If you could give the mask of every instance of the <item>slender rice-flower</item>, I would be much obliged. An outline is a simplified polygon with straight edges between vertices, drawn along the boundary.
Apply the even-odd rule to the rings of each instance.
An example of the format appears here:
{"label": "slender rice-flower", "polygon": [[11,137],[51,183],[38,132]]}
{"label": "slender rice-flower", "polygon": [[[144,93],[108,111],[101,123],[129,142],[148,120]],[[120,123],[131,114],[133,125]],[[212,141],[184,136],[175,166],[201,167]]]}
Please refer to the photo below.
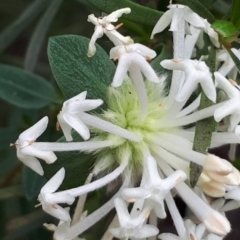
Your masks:
{"label": "slender rice-flower", "polygon": [[49,164],[55,162],[57,158],[53,151],[43,150],[37,146],[36,145],[35,141],[45,130],[47,126],[48,122],[48,117],[44,117],[38,122],[30,128],[21,133],[18,140],[16,141],[15,145],[17,149],[17,155],[18,159],[24,163],[27,166],[40,175],[44,175],[44,172],[40,163],[37,158],[39,158],[45,161]]}
{"label": "slender rice-flower", "polygon": [[[107,108],[100,114],[84,113],[99,106],[103,100],[85,100],[86,92],[81,93],[75,97],[68,100],[63,104],[62,112],[57,117],[67,141],[72,141],[71,129],[75,129],[86,141],[78,142],[34,143],[35,139],[46,129],[47,117],[20,135],[16,145],[19,159],[41,174],[41,166],[35,157],[41,158],[49,162],[56,161],[54,152],[63,151],[78,151],[94,154],[95,163],[91,173],[98,177],[82,186],[57,192],[65,176],[64,168],[60,169],[41,190],[38,198],[45,212],[63,221],[59,226],[54,228],[56,240],[73,240],[105,216],[111,209],[116,208],[119,225],[110,229],[110,233],[115,237],[129,239],[139,239],[156,236],[159,232],[156,221],[154,226],[146,223],[150,214],[154,213],[159,218],[166,218],[165,201],[174,221],[179,237],[161,234],[160,239],[178,239],[205,240],[205,231],[209,236],[218,235],[220,239],[231,231],[230,224],[220,209],[216,210],[193,191],[184,181],[189,180],[190,162],[196,163],[204,168],[197,184],[210,197],[224,197],[238,200],[240,178],[239,171],[227,161],[214,155],[193,150],[195,131],[194,127],[186,128],[190,124],[194,125],[197,121],[214,116],[217,121],[231,114],[230,131],[235,127],[236,133],[240,132],[238,124],[238,112],[239,92],[221,74],[216,72],[217,86],[223,90],[230,99],[216,104],[216,92],[211,73],[206,63],[196,60],[184,59],[184,48],[186,41],[191,41],[191,49],[186,56],[190,57],[198,37],[199,32],[189,40],[185,36],[185,21],[200,29],[206,25],[202,19],[189,8],[181,5],[171,6],[171,8],[156,25],[153,34],[167,26],[172,21],[171,30],[175,32],[174,49],[174,60],[165,60],[161,62],[162,67],[173,70],[172,86],[169,95],[165,92],[165,82],[160,79],[147,61],[152,59],[157,55],[154,51],[140,44],[134,44],[117,32],[111,22],[116,22],[122,14],[131,12],[128,8],[118,10],[101,19],[97,19],[93,14],[87,19],[97,26],[90,42],[88,55],[92,56],[95,52],[94,42],[105,33],[116,46],[110,52],[110,58],[119,60],[112,83],[107,92]],[[70,226],[71,217],[68,211],[58,204],[63,203],[72,204],[75,198],[100,188],[109,184],[117,179],[123,182],[122,186],[110,200],[94,212]],[[171,191],[173,187],[202,224],[196,227],[191,221],[186,221],[185,225],[177,209]],[[217,146],[228,143],[240,143],[238,136],[232,132],[213,132],[210,146]],[[213,105],[197,111],[200,101],[200,95],[188,106],[184,105],[197,88],[198,82]],[[128,210],[127,203],[133,203],[132,210]],[[228,110],[229,100],[234,105]],[[37,163],[37,168],[32,166]],[[180,21],[180,28],[177,22]]]}
{"label": "slender rice-flower", "polygon": [[88,22],[94,23],[95,27],[94,33],[89,43],[88,54],[89,57],[91,57],[95,54],[96,50],[95,43],[97,39],[97,38],[101,38],[104,34],[113,42],[115,46],[122,45],[127,45],[133,43],[133,41],[130,37],[126,37],[122,35],[117,31],[115,30],[118,28],[111,24],[111,22],[117,22],[120,17],[124,14],[128,14],[132,11],[131,10],[130,8],[124,8],[115,11],[108,15],[102,18],[97,18],[92,14],[88,16]]}

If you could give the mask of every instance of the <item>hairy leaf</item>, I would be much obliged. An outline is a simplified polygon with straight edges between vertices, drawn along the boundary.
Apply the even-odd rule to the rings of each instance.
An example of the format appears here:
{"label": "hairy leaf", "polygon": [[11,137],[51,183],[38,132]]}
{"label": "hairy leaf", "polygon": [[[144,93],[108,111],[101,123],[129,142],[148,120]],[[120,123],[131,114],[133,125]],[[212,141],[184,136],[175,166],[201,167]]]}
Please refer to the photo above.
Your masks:
{"label": "hairy leaf", "polygon": [[0,65],[0,83],[1,87],[0,90],[0,97],[10,103],[22,108],[26,108],[35,109],[41,108],[47,105],[52,102],[56,102],[56,94],[54,89],[52,85],[43,78],[39,76],[26,71],[20,68],[15,67],[7,65]]}

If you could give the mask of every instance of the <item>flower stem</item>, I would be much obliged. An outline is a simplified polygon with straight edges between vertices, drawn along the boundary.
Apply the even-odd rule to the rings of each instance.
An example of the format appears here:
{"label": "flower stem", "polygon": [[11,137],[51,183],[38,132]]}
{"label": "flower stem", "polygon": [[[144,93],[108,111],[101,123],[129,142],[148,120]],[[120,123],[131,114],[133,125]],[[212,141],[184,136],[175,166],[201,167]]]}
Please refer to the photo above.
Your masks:
{"label": "flower stem", "polygon": [[[193,145],[193,150],[197,151],[201,153],[206,153],[206,149],[210,146],[211,142],[212,132],[215,131],[216,126],[216,122],[215,122],[213,117],[210,117],[197,122],[196,124],[195,131],[195,135]],[[190,163],[190,184],[193,188],[195,186],[202,171],[202,167],[195,163],[191,162]],[[212,45],[209,55],[207,63],[212,73],[215,71],[216,54],[216,50]],[[204,92],[202,91],[200,104],[199,109],[199,110],[204,109],[209,107],[213,104],[212,101],[208,99]]]}

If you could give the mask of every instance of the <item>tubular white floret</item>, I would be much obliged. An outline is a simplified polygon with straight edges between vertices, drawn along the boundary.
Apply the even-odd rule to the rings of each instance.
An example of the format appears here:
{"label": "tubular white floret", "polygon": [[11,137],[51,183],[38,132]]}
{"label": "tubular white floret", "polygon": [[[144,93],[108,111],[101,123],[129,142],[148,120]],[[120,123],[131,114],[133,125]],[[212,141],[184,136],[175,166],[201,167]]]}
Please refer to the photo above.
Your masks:
{"label": "tubular white floret", "polygon": [[17,149],[17,155],[18,159],[24,163],[27,166],[40,175],[44,175],[44,172],[40,163],[38,159],[36,158],[39,158],[45,161],[49,164],[55,162],[57,158],[53,151],[43,150],[37,148],[33,145],[36,139],[46,130],[48,122],[48,117],[44,117],[34,125],[19,135],[19,139],[16,141],[15,145]]}
{"label": "tubular white floret", "polygon": [[114,11],[110,14],[109,15],[102,18],[96,18],[93,14],[89,15],[87,20],[95,25],[95,29],[91,39],[89,43],[88,54],[87,52],[88,57],[92,57],[95,54],[96,50],[95,43],[97,39],[102,37],[104,33],[112,42],[113,42],[115,46],[122,45],[127,45],[133,43],[133,41],[130,37],[126,37],[117,32],[114,25],[111,24],[111,22],[117,22],[118,18],[122,16],[122,14],[127,14],[131,12],[131,8],[125,8]]}
{"label": "tubular white floret", "polygon": [[86,98],[87,92],[85,91],[76,96],[64,102],[61,112],[60,112],[57,117],[60,125],[63,131],[65,137],[67,141],[72,141],[71,130],[72,129],[76,130],[82,137],[85,140],[89,139],[90,135],[90,133],[87,127],[81,120],[81,118],[79,118],[85,111],[89,111],[94,109],[100,106],[103,102],[101,99],[93,100],[86,100]]}
{"label": "tubular white floret", "polygon": [[54,192],[58,189],[62,182],[65,176],[65,172],[64,168],[61,168],[42,188],[38,197],[38,199],[40,202],[44,211],[53,216],[63,221],[70,221],[71,219],[68,211],[60,206],[56,203],[66,203],[70,205],[74,202],[75,198],[72,196],[68,194],[63,194],[59,197],[55,197]]}
{"label": "tubular white floret", "polygon": [[199,82],[203,90],[206,95],[211,101],[216,102],[216,92],[212,77],[210,72],[209,69],[206,64],[202,61],[183,59],[174,59],[172,60],[163,60],[160,64],[165,68],[171,70],[179,70],[184,71],[185,75],[185,79],[183,84],[177,94],[175,99],[180,102],[187,100],[195,89],[196,89]]}

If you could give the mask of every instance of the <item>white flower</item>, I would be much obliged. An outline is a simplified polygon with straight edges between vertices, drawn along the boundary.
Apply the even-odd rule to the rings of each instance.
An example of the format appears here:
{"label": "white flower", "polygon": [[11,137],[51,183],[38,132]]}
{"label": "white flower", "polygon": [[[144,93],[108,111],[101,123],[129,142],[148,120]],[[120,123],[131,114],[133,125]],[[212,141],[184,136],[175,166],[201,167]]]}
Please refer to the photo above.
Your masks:
{"label": "white flower", "polygon": [[[218,70],[218,72],[222,74],[222,76],[229,76],[231,72],[231,76],[234,80],[236,78],[238,70],[235,64],[230,55],[227,51],[226,49],[222,49],[224,50],[219,50],[217,53],[217,60],[223,62],[224,62]],[[231,48],[232,51],[239,60],[240,58],[240,51],[234,48]]]}
{"label": "white flower", "polygon": [[156,24],[152,32],[151,37],[152,38],[157,33],[161,32],[171,23],[170,29],[168,30],[173,31],[178,31],[178,24],[183,20],[187,23],[191,24],[192,26],[200,28],[204,28],[206,26],[205,25],[202,18],[195,13],[188,7],[183,5],[177,4],[172,4],[168,6],[169,10],[165,12]]}
{"label": "white flower", "polygon": [[114,11],[110,14],[109,15],[102,18],[97,18],[92,14],[88,16],[88,22],[94,23],[95,27],[94,33],[90,41],[88,51],[88,56],[91,57],[95,54],[96,49],[95,44],[97,38],[101,38],[105,33],[109,39],[113,42],[115,46],[120,45],[125,45],[133,43],[133,40],[129,37],[125,37],[118,32],[116,31],[115,27],[110,23],[113,22],[117,22],[119,17],[121,17],[123,13],[127,14],[131,12],[131,8],[125,8]]}
{"label": "white flower", "polygon": [[80,117],[83,112],[92,110],[96,108],[102,104],[104,102],[100,99],[94,100],[86,100],[86,98],[87,92],[85,91],[76,96],[64,102],[61,112],[60,112],[57,117],[60,125],[63,131],[65,137],[67,141],[72,141],[71,130],[72,129],[76,130],[83,138],[85,140],[89,139],[90,135],[88,128],[81,120]]}
{"label": "white flower", "polygon": [[230,115],[230,125],[228,129],[231,133],[240,121],[240,92],[238,88],[237,88],[233,85],[224,77],[219,73],[215,71],[214,75],[218,84],[217,86],[225,92],[230,99],[224,102],[222,106],[215,110],[214,115],[215,121],[219,122],[220,121],[225,117]]}
{"label": "white flower", "polygon": [[208,19],[203,19],[203,21],[205,25],[205,27],[203,29],[204,32],[208,34],[211,41],[214,46],[218,48],[220,47],[219,39],[218,34],[211,26],[211,24],[206,20]]}
{"label": "white flower", "polygon": [[39,158],[45,161],[49,164],[54,162],[57,158],[55,154],[51,151],[45,151],[38,148],[40,146],[35,146],[34,141],[46,130],[48,122],[48,117],[44,117],[34,125],[20,134],[18,139],[15,144],[15,145],[17,149],[17,156],[19,160],[23,162],[23,163],[34,171],[41,175],[44,173],[41,165],[38,159],[36,158]]}
{"label": "white flower", "polygon": [[159,231],[157,227],[151,225],[145,224],[144,225],[144,221],[148,218],[149,212],[150,214],[149,210],[143,210],[137,217],[133,217],[129,214],[126,203],[121,199],[120,198],[116,198],[114,202],[118,216],[120,227],[118,228],[113,228],[109,230],[111,234],[115,237],[120,239],[124,238],[137,239],[141,239],[157,235]]}
{"label": "white flower", "polygon": [[[54,240],[65,240],[65,235],[68,230],[70,227],[71,222],[69,221],[64,221],[60,220],[58,226],[54,225],[55,224],[50,224],[44,223],[43,225],[49,230],[54,232],[53,237]],[[83,238],[75,237],[76,238],[68,239],[69,240],[84,240]],[[69,212],[70,208],[68,207],[64,209],[67,210],[65,211]]]}
{"label": "white flower", "polygon": [[224,238],[213,234],[210,234],[206,233],[206,229],[204,225],[205,224],[201,224],[197,225],[190,220],[191,219],[187,219],[184,221],[184,225],[186,229],[186,234],[184,238],[182,238],[171,233],[163,233],[159,235],[159,239],[164,240],[221,240]]}
{"label": "white flower", "polygon": [[134,201],[137,199],[145,199],[145,205],[149,207],[154,209],[156,216],[160,218],[166,218],[166,213],[164,207],[164,199],[167,193],[176,185],[180,182],[185,180],[187,176],[183,171],[179,170],[176,171],[171,175],[165,179],[161,179],[158,173],[158,168],[155,160],[152,156],[148,156],[144,161],[144,165],[143,182],[144,182],[140,187],[136,188],[126,188],[122,190],[121,195],[126,201]]}
{"label": "white flower", "polygon": [[142,72],[145,76],[147,80],[158,83],[159,79],[154,71],[147,61],[152,59],[157,56],[156,55],[155,51],[154,51],[147,47],[141,44],[130,44],[132,45],[124,46],[118,46],[111,49],[110,54],[110,59],[118,59],[118,64],[113,80],[112,85],[113,87],[117,87],[121,86],[122,83],[125,78],[127,71],[129,71],[131,79],[134,81],[135,80],[131,78],[133,77],[135,72],[139,73]]}
{"label": "white flower", "polygon": [[193,92],[197,87],[197,86],[199,82],[204,92],[209,99],[214,102],[216,101],[216,92],[212,77],[210,72],[209,69],[205,63],[201,61],[184,59],[184,60],[179,59],[174,59],[172,60],[164,60],[159,64],[165,68],[171,70],[179,70],[184,71],[185,75],[185,79],[183,85],[179,90],[175,99],[180,102],[187,100]]}
{"label": "white flower", "polygon": [[66,203],[70,205],[74,202],[75,198],[68,194],[61,194],[61,196],[55,196],[54,193],[57,190],[61,184],[65,176],[65,172],[64,168],[61,168],[42,188],[38,197],[38,199],[40,202],[44,211],[53,216],[63,221],[68,222],[71,220],[70,216],[67,210],[58,205],[57,203]]}

